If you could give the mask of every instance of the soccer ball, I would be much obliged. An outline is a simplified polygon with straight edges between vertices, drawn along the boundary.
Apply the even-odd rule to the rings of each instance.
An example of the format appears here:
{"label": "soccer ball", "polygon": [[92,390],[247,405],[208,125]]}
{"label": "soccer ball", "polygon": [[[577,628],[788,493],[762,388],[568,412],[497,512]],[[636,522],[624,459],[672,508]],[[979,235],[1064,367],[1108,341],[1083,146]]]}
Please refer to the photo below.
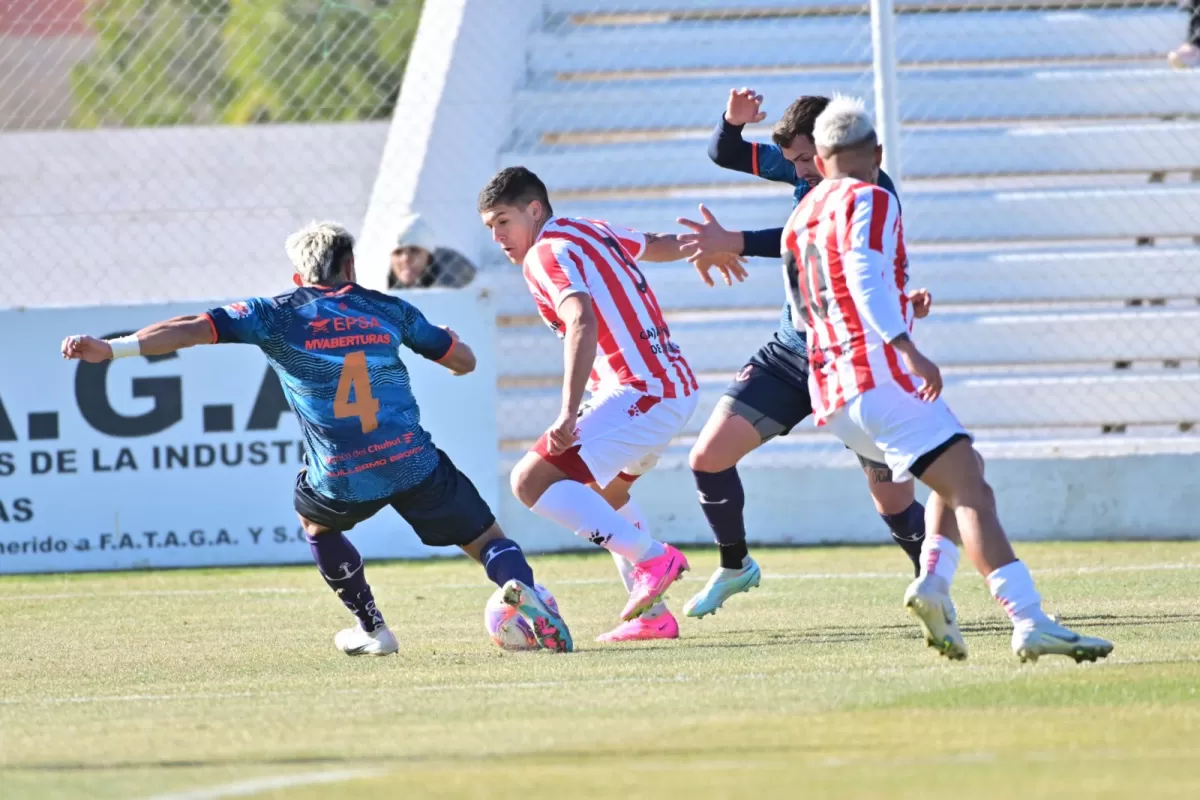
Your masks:
{"label": "soccer ball", "polygon": [[[518,610],[504,602],[504,588],[498,588],[490,597],[485,607],[484,620],[486,631],[494,643],[502,649],[509,651],[524,651],[538,649],[536,637],[530,624]],[[556,602],[546,589],[540,585],[535,585],[535,590],[547,604],[557,611]]]}

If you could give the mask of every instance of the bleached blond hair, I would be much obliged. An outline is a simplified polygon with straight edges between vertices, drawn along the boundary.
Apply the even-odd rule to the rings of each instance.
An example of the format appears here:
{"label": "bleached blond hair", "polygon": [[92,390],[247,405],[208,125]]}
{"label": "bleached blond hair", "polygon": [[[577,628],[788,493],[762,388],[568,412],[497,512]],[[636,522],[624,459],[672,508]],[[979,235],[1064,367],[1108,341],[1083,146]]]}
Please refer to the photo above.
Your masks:
{"label": "bleached blond hair", "polygon": [[829,154],[875,141],[875,133],[873,121],[861,98],[835,94],[815,122],[813,136],[814,142],[820,153]]}
{"label": "bleached blond hair", "polygon": [[307,284],[318,284],[328,281],[339,272],[344,256],[352,253],[355,241],[353,236],[340,224],[328,221],[318,222],[314,221],[289,236],[285,242],[285,249],[289,259],[296,271]]}

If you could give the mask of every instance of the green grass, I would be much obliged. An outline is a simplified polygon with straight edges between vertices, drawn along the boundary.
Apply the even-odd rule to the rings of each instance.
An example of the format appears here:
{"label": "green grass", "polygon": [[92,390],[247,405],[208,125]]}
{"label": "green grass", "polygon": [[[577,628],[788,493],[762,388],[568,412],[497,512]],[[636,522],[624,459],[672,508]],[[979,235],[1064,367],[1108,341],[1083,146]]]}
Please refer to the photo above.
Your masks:
{"label": "green grass", "polygon": [[[478,568],[463,561],[375,565],[368,572],[382,609],[403,640],[399,657],[349,660],[332,649],[331,636],[349,617],[311,568],[131,573],[0,578],[0,797],[145,797],[263,779],[330,773],[341,782],[265,790],[260,797],[870,797],[1200,797],[1200,543],[1106,543],[1021,546],[1048,603],[1067,623],[1116,641],[1115,654],[1096,666],[1049,658],[1022,667],[1009,652],[1009,627],[978,577],[964,568],[955,591],[971,654],[966,664],[942,662],[926,649],[900,607],[906,561],[895,548],[760,551],[764,586],[703,621],[683,619],[681,640],[621,647],[596,645],[592,638],[614,623],[624,595],[607,555],[535,558],[539,580],[553,588],[577,639],[574,655],[506,654],[491,646],[482,629],[482,608],[490,590]],[[669,597],[677,609],[715,563],[713,551],[692,552],[693,576]]]}

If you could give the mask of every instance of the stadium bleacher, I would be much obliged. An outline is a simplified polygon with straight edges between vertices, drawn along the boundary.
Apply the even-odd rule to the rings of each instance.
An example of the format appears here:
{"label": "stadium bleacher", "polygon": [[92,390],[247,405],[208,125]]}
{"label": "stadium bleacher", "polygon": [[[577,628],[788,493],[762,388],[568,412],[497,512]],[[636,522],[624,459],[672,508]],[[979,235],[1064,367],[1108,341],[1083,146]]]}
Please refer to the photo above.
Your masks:
{"label": "stadium bleacher", "polygon": [[[1200,115],[1200,73],[1168,70],[1161,56],[1177,43],[1181,22],[1173,3],[1155,2],[1133,9],[1075,0],[1024,2],[897,2],[903,205],[913,285],[932,289],[935,313],[917,331],[930,354],[947,368],[947,398],[967,425],[1049,452],[1066,439],[1149,428],[1166,451],[1200,418],[1200,320],[1195,275],[1200,266]],[[765,95],[768,124],[747,127],[746,137],[763,141],[784,106],[800,94],[854,93],[871,99],[869,22],[862,3],[824,0],[785,3],[766,0],[613,0],[598,14],[592,0],[548,0],[542,27],[529,41],[527,81],[516,91],[512,137],[500,165],[525,164],[547,179],[558,213],[599,218],[645,230],[676,230],[676,216],[696,216],[696,202],[704,201],[728,228],[781,226],[791,207],[789,188],[717,168],[705,155],[707,135],[720,116],[730,87],[752,86]],[[755,261],[746,285],[708,289],[686,265],[650,265],[645,271],[671,321],[674,336],[702,377],[702,403],[686,434],[697,433],[726,381],[773,331],[782,297],[777,264]],[[540,327],[517,270],[499,271],[500,437],[511,453],[537,435],[558,408],[557,343]],[[774,467],[829,444],[816,434],[768,446]]]}

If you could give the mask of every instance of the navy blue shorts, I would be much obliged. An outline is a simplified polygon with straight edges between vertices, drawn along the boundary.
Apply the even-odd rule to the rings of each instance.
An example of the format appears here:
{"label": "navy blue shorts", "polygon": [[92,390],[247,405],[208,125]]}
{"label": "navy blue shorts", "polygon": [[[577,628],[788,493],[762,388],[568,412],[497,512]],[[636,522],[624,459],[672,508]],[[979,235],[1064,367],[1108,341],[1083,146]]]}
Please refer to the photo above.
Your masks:
{"label": "navy blue shorts", "polygon": [[467,545],[475,540],[495,523],[494,515],[469,478],[458,469],[444,452],[438,450],[439,460],[433,471],[419,484],[389,497],[370,501],[345,501],[330,499],[319,494],[308,484],[306,471],[301,471],[297,478],[294,496],[294,506],[297,513],[312,522],[335,531],[345,532],[389,506],[403,517],[425,545],[439,547]]}
{"label": "navy blue shorts", "polygon": [[[760,435],[764,443],[777,436],[785,435],[813,412],[808,386],[809,365],[806,356],[797,353],[774,338],[756,352],[738,374],[726,390],[720,402],[728,411],[749,421]],[[859,463],[874,475],[881,476],[885,473],[890,477],[890,470],[886,465],[858,456]]]}

